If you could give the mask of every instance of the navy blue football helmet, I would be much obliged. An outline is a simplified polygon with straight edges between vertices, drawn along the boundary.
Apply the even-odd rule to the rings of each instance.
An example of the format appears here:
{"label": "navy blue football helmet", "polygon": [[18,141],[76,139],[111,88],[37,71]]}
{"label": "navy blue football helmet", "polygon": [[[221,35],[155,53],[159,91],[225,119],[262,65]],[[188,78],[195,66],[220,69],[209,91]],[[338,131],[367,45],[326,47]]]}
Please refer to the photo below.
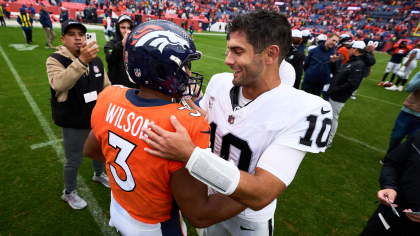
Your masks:
{"label": "navy blue football helmet", "polygon": [[339,48],[343,46],[343,44],[351,44],[352,42],[352,37],[350,35],[343,33],[345,34],[342,34],[339,38],[339,42],[338,40],[337,47]]}
{"label": "navy blue football helmet", "polygon": [[203,79],[203,75],[192,71],[190,76],[185,69],[191,67],[191,61],[197,60],[201,58],[201,52],[197,51],[193,41],[183,28],[172,22],[164,20],[151,20],[143,23],[137,26],[128,36],[124,50],[124,63],[126,71],[130,80],[134,83],[148,87],[166,94],[182,94],[197,97],[200,92]]}

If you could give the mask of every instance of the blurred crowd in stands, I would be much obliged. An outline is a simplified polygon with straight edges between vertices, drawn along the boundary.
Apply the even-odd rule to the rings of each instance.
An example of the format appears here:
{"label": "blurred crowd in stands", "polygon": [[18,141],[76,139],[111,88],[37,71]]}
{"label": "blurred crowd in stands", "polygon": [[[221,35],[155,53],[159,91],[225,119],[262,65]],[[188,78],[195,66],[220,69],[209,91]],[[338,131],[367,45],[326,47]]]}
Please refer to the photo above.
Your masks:
{"label": "blurred crowd in stands", "polygon": [[[351,34],[358,37],[389,41],[396,41],[407,38],[414,39],[419,22],[420,0],[397,1],[393,0],[365,0],[353,1],[345,0],[341,1],[293,0],[278,1],[274,0],[142,0],[49,0],[47,5],[60,6],[65,5],[67,9],[71,8],[66,2],[77,4],[79,11],[87,6],[103,10],[107,14],[110,10],[127,14],[161,15],[168,18],[197,19],[207,20],[211,22],[228,22],[233,16],[260,8],[278,11],[286,15],[294,29],[309,29],[314,36],[334,32]],[[34,4],[46,4],[48,0],[35,0]]]}

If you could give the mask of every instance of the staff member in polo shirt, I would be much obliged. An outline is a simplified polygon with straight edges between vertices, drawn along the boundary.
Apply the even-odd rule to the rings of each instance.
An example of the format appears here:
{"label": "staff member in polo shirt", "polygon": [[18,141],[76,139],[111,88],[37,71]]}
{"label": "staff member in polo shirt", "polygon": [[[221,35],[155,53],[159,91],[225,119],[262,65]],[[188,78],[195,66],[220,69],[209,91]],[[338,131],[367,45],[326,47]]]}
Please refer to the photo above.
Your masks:
{"label": "staff member in polo shirt", "polygon": [[[63,23],[61,29],[62,34],[61,39],[64,44],[57,47],[57,51],[49,56],[46,63],[47,71],[51,92],[51,97],[52,116],[55,124],[61,127],[64,144],[66,162],[64,168],[64,180],[65,188],[63,192],[62,199],[66,202],[74,209],[83,209],[87,204],[83,199],[79,197],[76,190],[78,170],[84,157],[83,152],[84,144],[91,130],[91,113],[96,103],[97,95],[106,87],[111,85],[101,60],[97,55],[98,50],[98,46],[92,46],[97,42],[95,41],[87,45],[85,37],[86,29],[83,24],[75,20],[70,19]],[[93,180],[101,183],[107,187],[110,188],[108,177],[103,173],[104,169],[104,164],[93,160],[94,174]]]}
{"label": "staff member in polo shirt", "polygon": [[25,35],[26,41],[27,44],[32,43],[32,26],[33,20],[31,16],[26,12],[25,8],[21,8],[20,10],[20,14],[18,15],[17,22],[21,25]]}

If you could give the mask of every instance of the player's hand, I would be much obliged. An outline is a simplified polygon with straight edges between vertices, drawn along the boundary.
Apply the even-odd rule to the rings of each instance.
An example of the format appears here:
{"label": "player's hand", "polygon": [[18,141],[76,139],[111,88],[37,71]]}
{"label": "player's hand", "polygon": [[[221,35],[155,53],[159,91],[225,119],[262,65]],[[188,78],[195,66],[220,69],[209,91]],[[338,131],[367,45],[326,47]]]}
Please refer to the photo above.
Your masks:
{"label": "player's hand", "polygon": [[[393,189],[385,189],[378,191],[378,198],[381,202],[383,204],[389,207],[390,207],[390,203],[388,202],[392,203],[395,201],[397,194],[397,192]],[[398,207],[398,205],[397,204],[393,204],[394,207]],[[389,202],[386,200],[385,197],[386,196],[389,200]]]}
{"label": "player's hand", "polygon": [[126,34],[125,34],[123,39],[122,42],[123,47],[125,47],[126,41],[128,37],[128,36],[131,32],[132,31],[127,31]]}
{"label": "player's hand", "polygon": [[90,44],[86,45],[86,42],[83,43],[80,49],[80,54],[79,59],[85,64],[89,64],[92,60],[96,58],[97,52],[99,51],[98,46],[91,47],[96,43],[96,41],[92,41]]}
{"label": "player's hand", "polygon": [[[418,215],[407,213],[405,213],[408,218],[412,221],[415,222],[420,223],[420,216]],[[412,212],[412,210],[410,209],[405,209],[404,211]]]}
{"label": "player's hand", "polygon": [[149,137],[147,138],[143,136],[140,138],[152,148],[145,148],[144,150],[149,154],[169,160],[182,162],[183,163],[187,163],[191,155],[196,147],[192,141],[186,129],[179,122],[173,114],[170,119],[172,124],[176,131],[174,132],[169,132],[154,124],[149,124],[150,130],[144,127],[141,131]]}
{"label": "player's hand", "polygon": [[332,63],[336,63],[338,59],[338,56],[337,51],[335,54],[330,56],[330,59]]}

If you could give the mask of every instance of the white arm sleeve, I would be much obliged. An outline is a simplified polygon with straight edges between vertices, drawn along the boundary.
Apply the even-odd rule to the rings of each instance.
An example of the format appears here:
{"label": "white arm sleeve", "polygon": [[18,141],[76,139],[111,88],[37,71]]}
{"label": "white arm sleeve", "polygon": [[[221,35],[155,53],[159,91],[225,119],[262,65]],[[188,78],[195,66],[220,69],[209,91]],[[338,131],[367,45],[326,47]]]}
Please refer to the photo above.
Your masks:
{"label": "white arm sleeve", "polygon": [[262,155],[258,162],[257,167],[261,168],[269,172],[278,178],[287,186],[291,183],[295,175],[300,164],[305,156],[306,152],[285,146],[278,143],[273,143],[268,147]]}

